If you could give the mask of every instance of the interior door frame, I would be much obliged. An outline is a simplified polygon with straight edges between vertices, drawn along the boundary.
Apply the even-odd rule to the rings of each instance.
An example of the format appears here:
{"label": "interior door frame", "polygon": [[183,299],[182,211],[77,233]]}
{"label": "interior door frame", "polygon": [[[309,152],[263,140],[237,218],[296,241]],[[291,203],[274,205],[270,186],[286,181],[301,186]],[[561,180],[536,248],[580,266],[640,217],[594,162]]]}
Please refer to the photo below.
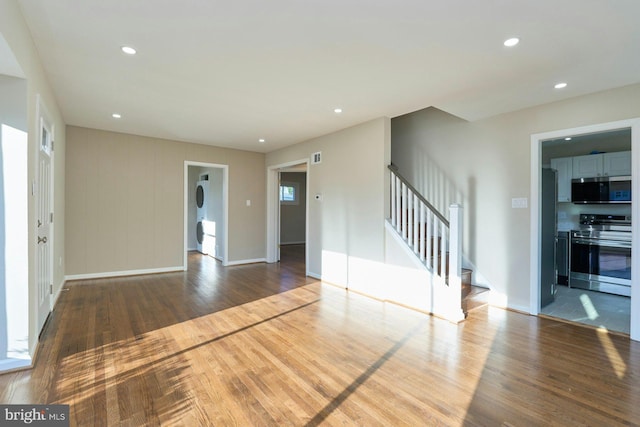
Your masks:
{"label": "interior door frame", "polygon": [[229,227],[229,216],[228,212],[229,204],[229,165],[191,161],[184,161],[184,200],[183,207],[184,211],[183,216],[184,221],[183,258],[183,270],[187,272],[188,266],[188,221],[189,187],[189,167],[219,168],[223,170],[223,202],[224,238],[223,240],[224,254],[222,258],[222,265],[227,267],[229,256],[229,244],[228,246],[229,237],[228,233]]}
{"label": "interior door frame", "polygon": [[308,248],[309,244],[309,192],[310,176],[309,159],[306,158],[267,167],[267,238],[266,257],[267,263],[273,263],[278,262],[279,258],[280,226],[280,204],[279,195],[280,173],[283,169],[304,164],[306,167],[306,180],[305,217],[305,240],[306,244],[305,253],[305,274],[309,276],[309,252]]}
{"label": "interior door frame", "polygon": [[[54,273],[55,224],[55,200],[54,196],[55,182],[55,154],[54,143],[56,139],[55,126],[40,94],[37,94],[36,111],[36,117],[37,141],[35,145],[36,155],[36,163],[35,172],[36,180],[39,175],[42,134],[42,128],[45,122],[49,126],[49,130],[51,143],[51,149],[49,154],[50,166],[49,188],[47,190],[49,194],[50,206],[50,215],[53,215],[54,221],[50,221],[48,238],[49,250],[49,260],[50,282],[49,286],[53,287]],[[38,268],[38,228],[37,223],[35,220],[33,224],[34,236],[35,272],[35,276],[36,296],[37,294],[39,285],[38,280],[39,273]],[[46,322],[46,315],[42,325],[40,321],[42,313],[40,311],[41,305],[36,297],[36,315],[37,333],[41,332]],[[36,187],[36,181],[34,181],[32,192],[36,197],[35,206],[36,218],[41,189]],[[48,292],[48,315],[53,308],[53,295],[51,291]]]}
{"label": "interior door frame", "polygon": [[[640,118],[631,119],[541,133],[531,135],[531,193],[530,228],[530,303],[529,312],[533,315],[538,315],[540,311],[540,301],[539,290],[541,259],[541,237],[540,233],[541,225],[541,192],[542,142],[550,139],[624,129],[631,129],[632,169],[632,182],[640,184]],[[640,279],[640,257],[635,255],[632,259],[632,274],[630,332],[630,338],[640,342]],[[640,185],[634,184],[632,190],[632,251],[637,252],[640,248]]]}

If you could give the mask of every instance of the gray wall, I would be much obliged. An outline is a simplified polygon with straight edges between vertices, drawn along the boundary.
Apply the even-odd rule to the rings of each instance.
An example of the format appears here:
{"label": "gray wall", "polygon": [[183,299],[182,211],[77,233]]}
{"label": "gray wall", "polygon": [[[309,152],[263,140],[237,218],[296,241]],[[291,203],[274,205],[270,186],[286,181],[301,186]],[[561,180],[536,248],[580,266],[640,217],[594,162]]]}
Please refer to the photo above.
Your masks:
{"label": "gray wall", "polygon": [[305,243],[306,207],[306,172],[283,172],[281,175],[281,184],[292,183],[296,183],[299,189],[298,200],[298,204],[293,204],[281,203],[280,210],[280,240],[281,244],[290,244]]}
{"label": "gray wall", "polygon": [[473,122],[468,122],[434,108],[429,108],[392,119],[392,161],[409,180],[446,215],[449,203],[461,203],[465,210],[464,252],[476,268],[475,274],[481,275],[493,286],[500,301],[495,301],[518,309],[529,310],[530,245],[530,209],[511,209],[511,198],[530,197],[531,155],[531,134],[547,132],[626,119],[640,117],[640,84],[620,88],[527,109]]}
{"label": "gray wall", "polygon": [[0,74],[0,116],[2,119],[2,124],[8,125],[17,129],[28,132],[27,119],[27,81],[23,79],[8,76]]}
{"label": "gray wall", "polygon": [[[131,135],[69,126],[67,130],[68,148],[67,162],[66,235],[67,276],[182,267],[185,247],[183,241],[184,161],[229,165],[229,262],[265,258],[265,196],[264,154]],[[246,200],[251,200],[251,205],[246,207]]]}

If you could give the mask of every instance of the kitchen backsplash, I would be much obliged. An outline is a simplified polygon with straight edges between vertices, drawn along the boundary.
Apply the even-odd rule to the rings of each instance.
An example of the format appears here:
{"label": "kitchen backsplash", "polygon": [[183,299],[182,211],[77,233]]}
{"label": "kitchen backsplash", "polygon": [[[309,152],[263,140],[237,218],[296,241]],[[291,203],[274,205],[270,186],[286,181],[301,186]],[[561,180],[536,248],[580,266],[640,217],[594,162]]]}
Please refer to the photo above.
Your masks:
{"label": "kitchen backsplash", "polygon": [[598,214],[631,215],[631,204],[625,204],[579,205],[571,203],[561,203],[563,202],[557,204],[557,227],[558,231],[569,231],[573,229],[577,229],[579,224],[579,214]]}

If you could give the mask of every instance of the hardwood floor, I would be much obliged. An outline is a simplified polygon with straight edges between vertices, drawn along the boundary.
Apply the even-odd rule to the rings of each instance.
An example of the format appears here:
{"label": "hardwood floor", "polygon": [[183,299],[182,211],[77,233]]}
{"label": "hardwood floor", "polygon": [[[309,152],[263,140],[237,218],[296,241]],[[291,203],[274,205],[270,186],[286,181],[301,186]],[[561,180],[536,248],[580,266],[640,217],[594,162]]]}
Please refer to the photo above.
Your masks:
{"label": "hardwood floor", "polygon": [[304,277],[304,263],[294,261],[271,265],[261,264],[223,268],[211,258],[189,254],[189,272],[124,278],[68,282],[42,338],[39,357],[33,370],[0,375],[0,403],[61,403],[70,405],[71,425],[86,426],[102,425],[267,426],[363,425],[368,426],[433,426],[637,425],[640,421],[640,343],[595,330],[484,306],[471,311],[467,320],[459,325],[355,294]]}

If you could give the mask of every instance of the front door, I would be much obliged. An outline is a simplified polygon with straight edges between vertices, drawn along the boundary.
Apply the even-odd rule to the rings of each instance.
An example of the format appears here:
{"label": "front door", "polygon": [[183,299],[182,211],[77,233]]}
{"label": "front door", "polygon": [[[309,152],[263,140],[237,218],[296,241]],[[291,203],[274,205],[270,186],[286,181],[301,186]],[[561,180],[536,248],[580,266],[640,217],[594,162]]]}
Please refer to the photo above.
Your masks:
{"label": "front door", "polygon": [[53,220],[52,205],[52,187],[51,174],[52,138],[51,125],[41,116],[40,121],[40,147],[38,151],[37,202],[37,216],[36,220],[37,230],[36,272],[38,295],[38,332],[42,329],[51,309],[52,275],[52,259],[51,225]]}

